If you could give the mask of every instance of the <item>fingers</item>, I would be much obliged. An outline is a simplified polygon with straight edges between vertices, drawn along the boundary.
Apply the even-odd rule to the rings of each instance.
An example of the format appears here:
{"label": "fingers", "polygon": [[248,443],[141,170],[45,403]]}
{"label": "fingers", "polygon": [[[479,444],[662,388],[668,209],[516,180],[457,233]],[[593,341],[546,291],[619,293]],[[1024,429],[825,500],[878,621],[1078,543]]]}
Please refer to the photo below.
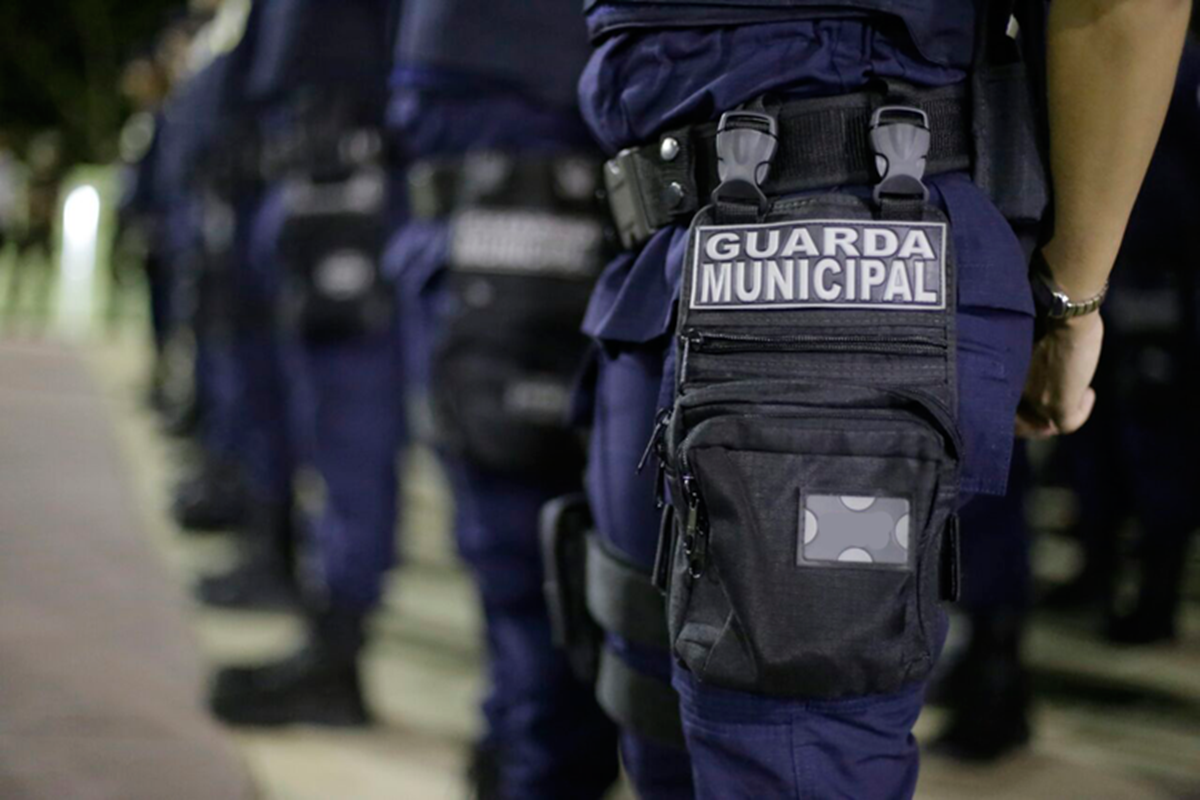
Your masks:
{"label": "fingers", "polygon": [[1063,434],[1070,434],[1078,430],[1087,422],[1095,406],[1096,396],[1094,389],[1089,388],[1084,391],[1077,404],[1072,408],[1061,408],[1054,416],[1054,423]]}
{"label": "fingers", "polygon": [[1015,435],[1019,438],[1037,440],[1049,438],[1057,435],[1058,431],[1053,421],[1042,413],[1026,398],[1022,398],[1017,413],[1015,424]]}

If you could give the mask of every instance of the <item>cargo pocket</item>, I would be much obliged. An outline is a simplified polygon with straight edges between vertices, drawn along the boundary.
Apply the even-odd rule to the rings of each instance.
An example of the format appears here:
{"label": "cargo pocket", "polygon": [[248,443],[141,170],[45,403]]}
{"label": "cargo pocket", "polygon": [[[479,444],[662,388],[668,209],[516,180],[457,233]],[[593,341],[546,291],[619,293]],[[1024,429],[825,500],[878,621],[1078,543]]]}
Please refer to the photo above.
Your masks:
{"label": "cargo pocket", "polygon": [[938,601],[940,539],[954,509],[957,436],[948,415],[920,393],[768,382],[750,382],[717,387],[688,396],[675,410],[689,431],[674,455],[680,470],[673,488],[684,506],[672,578],[671,628],[677,654],[701,680],[725,687],[782,696],[835,697],[888,691],[927,674],[932,663],[931,616]]}

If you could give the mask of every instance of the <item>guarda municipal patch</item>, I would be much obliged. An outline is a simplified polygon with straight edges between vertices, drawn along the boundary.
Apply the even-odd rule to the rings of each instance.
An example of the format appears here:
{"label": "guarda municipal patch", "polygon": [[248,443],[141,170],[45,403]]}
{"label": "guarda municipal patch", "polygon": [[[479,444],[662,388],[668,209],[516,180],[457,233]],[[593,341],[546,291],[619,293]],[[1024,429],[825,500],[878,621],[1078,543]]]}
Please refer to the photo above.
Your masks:
{"label": "guarda municipal patch", "polygon": [[946,225],[942,223],[913,223],[842,220],[800,220],[777,223],[729,226],[700,226],[694,233],[690,308],[698,310],[718,310],[830,308],[900,310],[940,310],[946,308]]}

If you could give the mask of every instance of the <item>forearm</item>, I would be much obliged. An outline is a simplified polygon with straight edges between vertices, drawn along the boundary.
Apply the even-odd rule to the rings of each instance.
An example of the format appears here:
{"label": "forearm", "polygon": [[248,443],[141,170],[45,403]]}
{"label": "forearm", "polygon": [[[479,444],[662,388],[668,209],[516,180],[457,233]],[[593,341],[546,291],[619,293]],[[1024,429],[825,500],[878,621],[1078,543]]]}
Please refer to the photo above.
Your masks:
{"label": "forearm", "polygon": [[1125,231],[1127,221],[1152,155],[1167,110],[1190,13],[1191,0],[1055,0],[1051,3],[1048,54],[1048,92],[1050,127],[1050,158],[1055,187],[1055,233],[1044,250],[1057,282],[1072,298],[1085,298],[1097,294],[1107,279]]}

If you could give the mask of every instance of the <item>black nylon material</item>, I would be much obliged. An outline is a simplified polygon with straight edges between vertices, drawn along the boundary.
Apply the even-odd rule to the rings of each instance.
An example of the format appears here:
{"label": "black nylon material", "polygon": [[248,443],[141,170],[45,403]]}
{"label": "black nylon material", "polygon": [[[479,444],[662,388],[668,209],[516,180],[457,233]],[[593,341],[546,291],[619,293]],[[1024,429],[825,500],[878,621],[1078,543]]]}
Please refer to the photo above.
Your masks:
{"label": "black nylon material", "polygon": [[[666,433],[666,460],[679,527],[670,577],[668,619],[675,654],[700,680],[728,688],[785,697],[832,698],[887,692],[928,675],[933,663],[935,613],[943,590],[942,534],[953,518],[958,492],[953,259],[947,234],[944,309],[692,308],[692,253],[687,261],[679,318],[681,341],[676,402]],[[825,497],[842,499],[848,512],[876,516],[875,503],[905,504],[907,515],[888,530],[890,547],[904,546],[904,564],[810,559],[808,546],[835,530],[828,516],[819,522],[811,513]],[[845,196],[828,196],[778,204],[764,220],[873,220],[876,214],[865,202]],[[946,222],[940,212],[927,206],[921,215],[925,223]],[[856,552],[882,546],[873,527],[868,540]],[[699,213],[696,226],[714,224],[711,209]]]}

